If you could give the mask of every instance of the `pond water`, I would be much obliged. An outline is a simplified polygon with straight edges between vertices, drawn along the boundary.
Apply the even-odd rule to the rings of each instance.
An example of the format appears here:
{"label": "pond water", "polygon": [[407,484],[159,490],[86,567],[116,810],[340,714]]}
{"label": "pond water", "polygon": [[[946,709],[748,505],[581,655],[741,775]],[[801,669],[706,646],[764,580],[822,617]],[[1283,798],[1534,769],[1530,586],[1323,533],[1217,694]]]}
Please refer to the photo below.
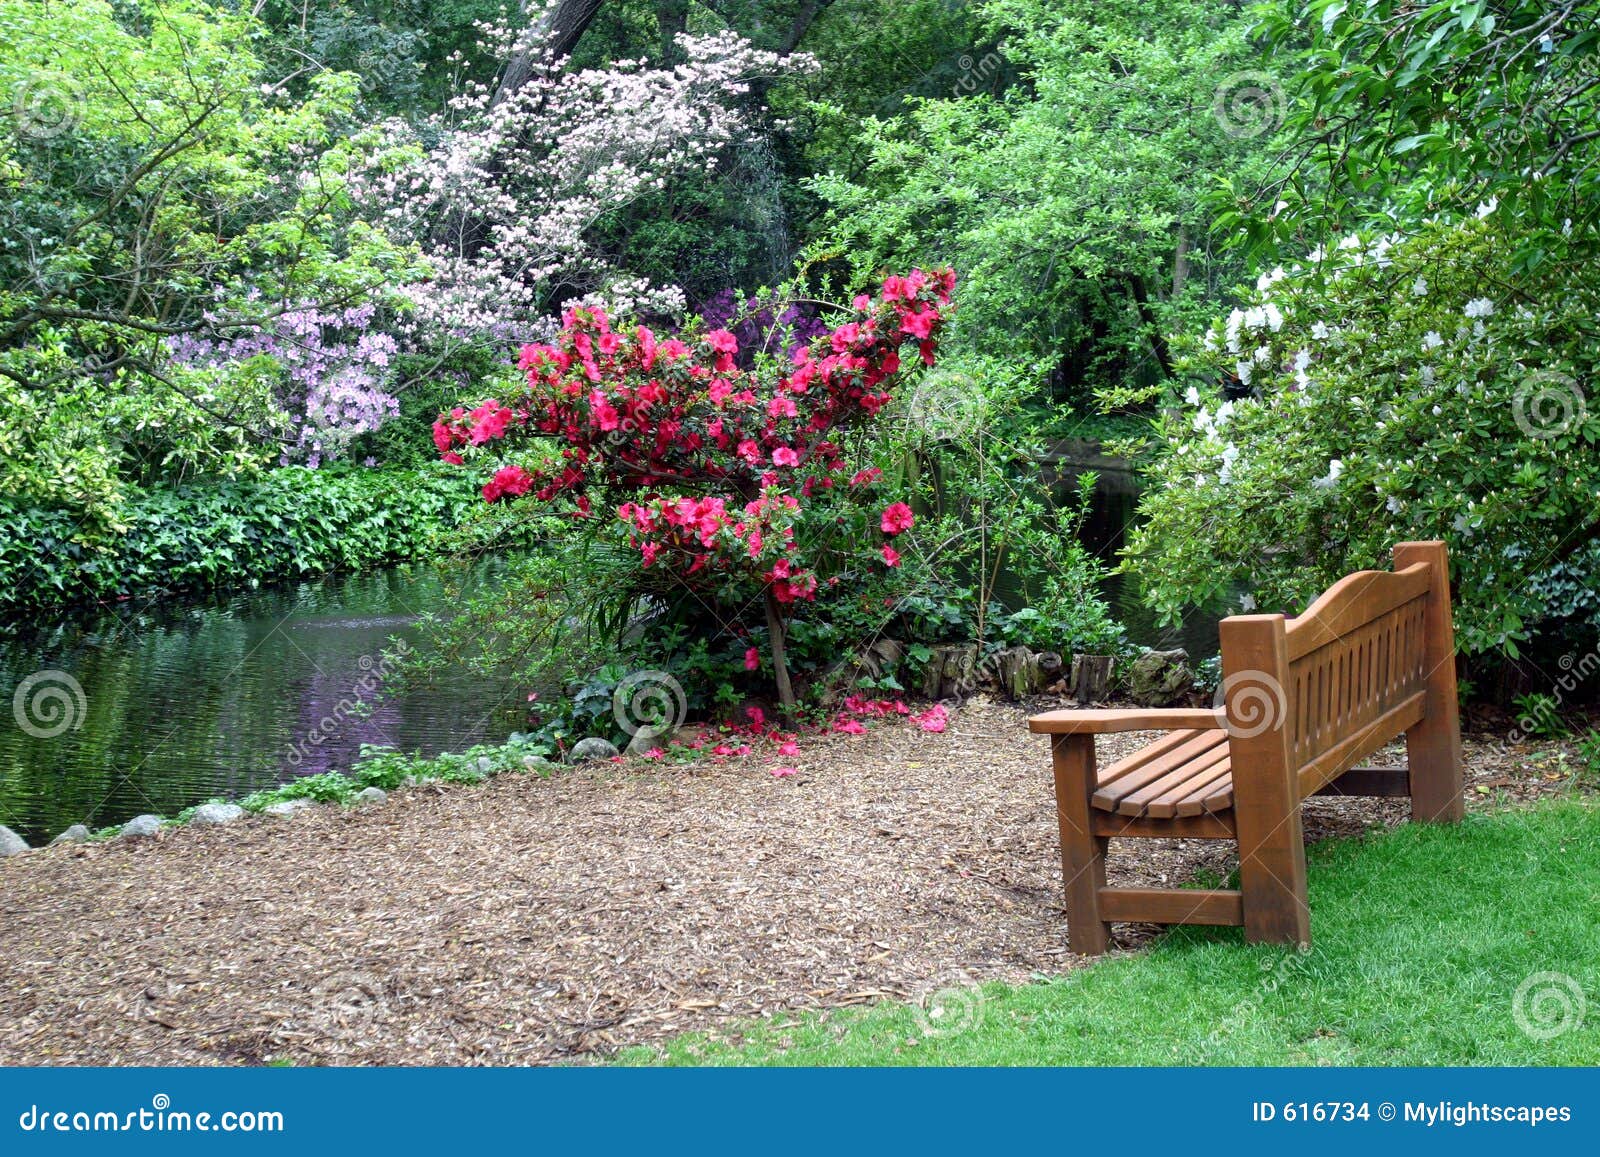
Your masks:
{"label": "pond water", "polygon": [[[364,742],[430,755],[504,737],[525,722],[526,699],[518,686],[461,671],[425,684],[382,684],[392,668],[383,656],[394,640],[417,645],[419,615],[440,609],[446,596],[445,572],[426,566],[402,566],[379,572],[294,583],[209,603],[172,598],[19,636],[0,637],[0,690],[13,696],[11,715],[0,714],[0,821],[37,845],[75,822],[103,827],[145,812],[168,815],[215,796],[234,798],[297,776],[348,768]],[[1196,661],[1216,651],[1216,619],[1199,615],[1176,629],[1158,629],[1129,580],[1114,576],[1105,591],[1135,642],[1157,647],[1185,646]],[[1138,480],[1127,471],[1102,470],[1082,539],[1099,556],[1113,562],[1134,511]],[[494,582],[494,565],[482,563],[466,577],[473,582]],[[1070,479],[1075,467],[1063,461],[1062,474]]]}
{"label": "pond water", "polygon": [[[428,566],[402,566],[379,572],[288,584],[207,604],[168,599],[144,611],[128,605],[119,613],[0,641],[0,685],[12,698],[12,712],[0,716],[0,821],[36,845],[76,822],[102,827],[144,812],[169,815],[217,795],[231,799],[296,776],[347,768],[364,742],[433,754],[503,737],[517,726],[526,701],[510,683],[462,673],[414,686],[393,679],[385,648],[418,644],[418,615],[441,607],[446,575]],[[469,578],[493,582],[492,567],[479,567]]]}
{"label": "pond water", "polygon": [[[1192,613],[1175,625],[1159,625],[1155,613],[1142,602],[1137,581],[1128,575],[1110,575],[1103,588],[1115,618],[1124,625],[1133,643],[1161,650],[1184,648],[1195,663],[1219,653],[1217,626],[1220,617],[1210,613]],[[1079,537],[1086,547],[1109,566],[1115,565],[1129,528],[1133,525],[1141,486],[1139,476],[1131,471],[1099,467],[1091,508]],[[1058,500],[1067,500],[1075,491],[1077,470],[1069,460],[1060,463],[1063,477],[1069,480],[1057,490]]]}

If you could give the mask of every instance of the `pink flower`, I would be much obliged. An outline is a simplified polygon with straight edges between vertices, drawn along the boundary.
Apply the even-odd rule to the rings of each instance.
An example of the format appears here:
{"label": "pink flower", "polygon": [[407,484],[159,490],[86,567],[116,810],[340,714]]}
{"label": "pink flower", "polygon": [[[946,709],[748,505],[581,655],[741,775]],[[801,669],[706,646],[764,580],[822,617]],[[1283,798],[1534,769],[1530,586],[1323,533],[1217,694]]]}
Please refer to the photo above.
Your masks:
{"label": "pink flower", "polygon": [[797,743],[793,740],[783,742],[779,745],[778,750],[779,754],[786,756],[795,756],[799,754],[799,748]]}
{"label": "pink flower", "polygon": [[760,665],[760,655],[758,649],[754,647],[749,647],[746,652],[744,658],[745,670],[754,671],[758,669]]}
{"label": "pink flower", "polygon": [[882,514],[880,525],[883,532],[894,536],[914,526],[914,516],[909,506],[903,502],[896,502],[887,507]]}
{"label": "pink flower", "polygon": [[912,721],[917,723],[922,730],[936,733],[945,731],[948,723],[948,715],[946,709],[943,705],[936,704],[920,714],[912,716]]}
{"label": "pink flower", "polygon": [[653,747],[644,753],[643,758],[650,760],[658,760],[665,757],[665,751],[659,747]]}
{"label": "pink flower", "polygon": [[781,778],[788,778],[798,774],[798,769],[789,765],[785,767],[776,767],[771,769],[771,773],[774,777]]}
{"label": "pink flower", "polygon": [[526,470],[519,466],[512,465],[499,468],[483,489],[484,500],[492,503],[503,497],[524,495],[531,489],[534,479]]}
{"label": "pink flower", "polygon": [[779,447],[772,452],[772,460],[775,465],[782,467],[793,467],[799,464],[798,454],[790,447]]}
{"label": "pink flower", "polygon": [[763,710],[758,706],[751,705],[746,708],[745,713],[752,727],[758,730],[764,727],[765,723],[765,715]]}
{"label": "pink flower", "polygon": [[864,733],[866,729],[860,721],[851,718],[847,718],[837,723],[835,729],[838,731],[849,734],[859,734]]}
{"label": "pink flower", "polygon": [[725,743],[718,743],[712,750],[712,754],[725,757],[734,754],[734,749]]}
{"label": "pink flower", "polygon": [[931,335],[933,322],[937,320],[939,316],[938,310],[930,307],[923,311],[915,312],[907,312],[901,316],[901,326],[903,331],[921,340],[928,340]]}
{"label": "pink flower", "polygon": [[891,568],[899,567],[901,560],[901,556],[896,550],[886,543],[881,547],[881,552],[884,563]]}

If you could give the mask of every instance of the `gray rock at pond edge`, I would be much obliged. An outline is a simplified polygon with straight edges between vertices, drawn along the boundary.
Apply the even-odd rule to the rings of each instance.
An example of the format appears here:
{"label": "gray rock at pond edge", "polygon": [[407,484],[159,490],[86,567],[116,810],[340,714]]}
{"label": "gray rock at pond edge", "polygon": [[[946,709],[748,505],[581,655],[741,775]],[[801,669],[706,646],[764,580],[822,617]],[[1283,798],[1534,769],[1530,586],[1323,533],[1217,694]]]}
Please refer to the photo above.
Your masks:
{"label": "gray rock at pond edge", "polygon": [[495,763],[489,756],[481,756],[476,761],[474,766],[477,772],[487,775],[492,773],[495,769]]}
{"label": "gray rock at pond edge", "polygon": [[0,826],[0,858],[6,858],[30,850],[27,842],[6,826]]}
{"label": "gray rock at pond edge", "polygon": [[608,760],[621,754],[616,746],[603,738],[591,737],[581,740],[573,746],[568,755],[568,762],[573,764],[593,760]]}
{"label": "gray rock at pond edge", "polygon": [[151,814],[144,814],[135,817],[122,825],[118,838],[149,837],[156,835],[162,828],[165,822],[162,817]]}
{"label": "gray rock at pond edge", "polygon": [[264,814],[283,817],[288,817],[308,808],[314,806],[314,801],[307,799],[293,799],[270,804],[264,810]]}
{"label": "gray rock at pond edge", "polygon": [[192,814],[189,823],[196,825],[218,825],[232,822],[245,817],[245,809],[235,804],[227,803],[209,803],[197,807]]}
{"label": "gray rock at pond edge", "polygon": [[1139,705],[1157,707],[1168,706],[1179,701],[1193,686],[1194,674],[1188,663],[1188,653],[1182,649],[1165,651],[1147,651],[1137,657],[1129,667],[1127,678],[1129,696]]}
{"label": "gray rock at pond edge", "polygon": [[356,794],[354,801],[359,804],[382,804],[387,802],[387,793],[379,788],[372,786],[364,789]]}
{"label": "gray rock at pond edge", "polygon": [[55,846],[65,844],[77,844],[87,842],[91,834],[88,828],[82,824],[74,824],[62,832],[51,841],[50,846]]}
{"label": "gray rock at pond edge", "polygon": [[553,770],[556,765],[546,758],[535,755],[528,755],[523,758],[522,764],[526,771],[543,774]]}

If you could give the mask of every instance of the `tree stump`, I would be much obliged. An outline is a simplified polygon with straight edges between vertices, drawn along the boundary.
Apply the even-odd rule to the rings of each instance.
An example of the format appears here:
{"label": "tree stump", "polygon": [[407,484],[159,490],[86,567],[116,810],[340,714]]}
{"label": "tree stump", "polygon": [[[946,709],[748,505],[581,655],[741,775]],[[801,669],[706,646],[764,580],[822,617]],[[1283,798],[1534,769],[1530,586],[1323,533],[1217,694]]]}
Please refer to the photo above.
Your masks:
{"label": "tree stump", "polygon": [[1164,651],[1148,650],[1136,658],[1128,669],[1128,687],[1130,699],[1141,706],[1162,707],[1181,701],[1194,682],[1194,675],[1188,664],[1187,652],[1183,648]]}
{"label": "tree stump", "polygon": [[924,671],[922,693],[926,698],[934,700],[963,697],[971,692],[975,684],[975,673],[978,649],[976,644],[950,644],[934,646]]}
{"label": "tree stump", "polygon": [[1104,700],[1108,694],[1114,660],[1113,656],[1077,654],[1073,656],[1070,671],[1069,690],[1080,706]]}

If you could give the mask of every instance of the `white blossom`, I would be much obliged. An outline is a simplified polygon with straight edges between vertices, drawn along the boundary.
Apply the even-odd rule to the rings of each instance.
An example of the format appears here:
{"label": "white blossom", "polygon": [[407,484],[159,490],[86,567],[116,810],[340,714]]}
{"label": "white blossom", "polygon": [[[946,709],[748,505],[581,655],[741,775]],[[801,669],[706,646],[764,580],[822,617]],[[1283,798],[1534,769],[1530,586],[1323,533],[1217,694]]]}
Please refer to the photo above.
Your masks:
{"label": "white blossom", "polygon": [[1313,481],[1312,486],[1319,489],[1329,489],[1335,486],[1344,471],[1344,465],[1342,460],[1336,458],[1330,460],[1327,473],[1323,477]]}

